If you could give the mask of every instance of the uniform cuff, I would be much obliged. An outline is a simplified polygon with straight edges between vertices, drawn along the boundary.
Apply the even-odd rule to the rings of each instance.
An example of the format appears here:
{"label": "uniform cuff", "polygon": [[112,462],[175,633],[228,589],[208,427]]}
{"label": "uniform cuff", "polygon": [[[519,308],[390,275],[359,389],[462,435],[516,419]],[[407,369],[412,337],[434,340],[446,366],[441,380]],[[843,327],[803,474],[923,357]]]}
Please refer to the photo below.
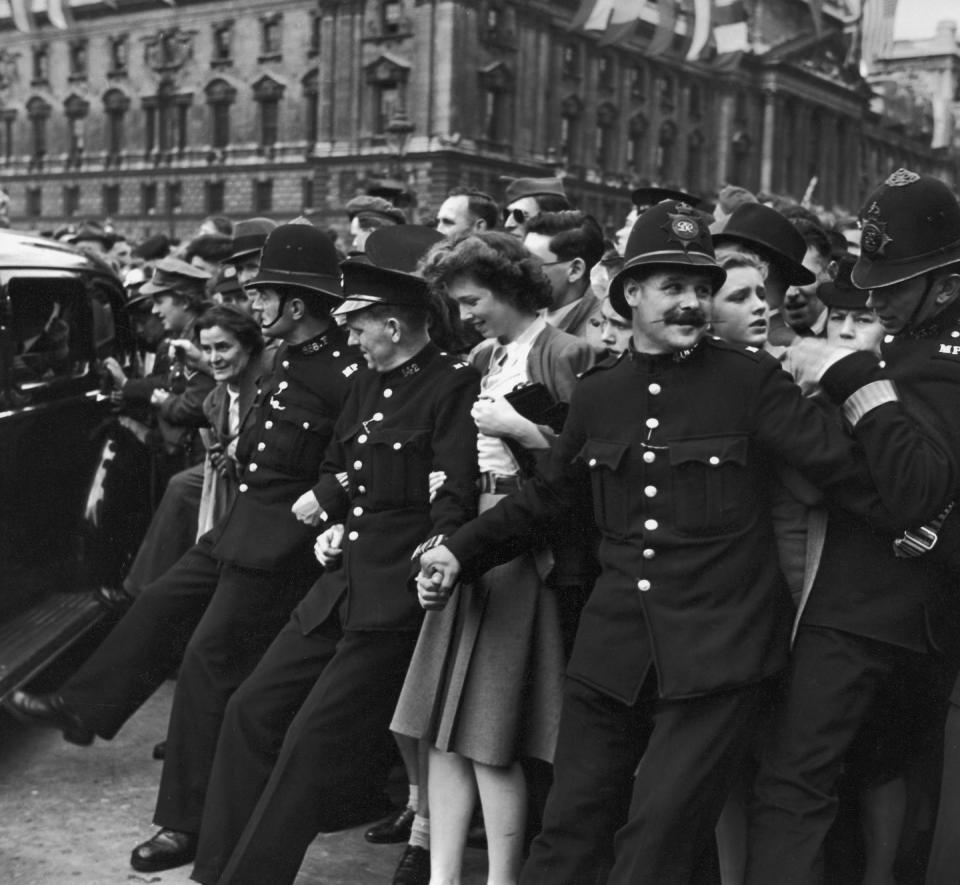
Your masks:
{"label": "uniform cuff", "polygon": [[821,386],[835,403],[844,403],[861,388],[874,382],[883,380],[879,367],[879,360],[874,354],[863,351],[855,351],[844,354],[828,364],[819,379]]}
{"label": "uniform cuff", "polygon": [[885,380],[872,382],[859,389],[846,399],[842,408],[845,417],[853,427],[871,410],[886,403],[898,401],[896,389],[892,382]]}

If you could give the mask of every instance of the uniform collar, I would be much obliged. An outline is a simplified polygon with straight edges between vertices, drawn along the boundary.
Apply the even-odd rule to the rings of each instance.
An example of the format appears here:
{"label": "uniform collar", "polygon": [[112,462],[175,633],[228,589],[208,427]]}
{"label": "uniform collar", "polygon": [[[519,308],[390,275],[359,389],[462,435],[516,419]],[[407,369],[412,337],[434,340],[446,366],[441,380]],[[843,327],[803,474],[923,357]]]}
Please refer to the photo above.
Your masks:
{"label": "uniform collar", "polygon": [[664,354],[646,354],[636,351],[632,339],[626,353],[636,368],[649,370],[656,368],[665,368],[670,365],[684,362],[691,358],[701,347],[704,339],[703,335],[690,349]]}
{"label": "uniform collar", "polygon": [[391,382],[415,376],[440,353],[439,349],[434,343],[430,342],[409,360],[383,374],[381,379],[385,382]]}
{"label": "uniform collar", "polygon": [[319,352],[329,345],[337,343],[339,339],[343,337],[343,333],[339,326],[334,324],[324,332],[305,341],[295,345],[287,345],[287,353],[294,356],[310,356]]}
{"label": "uniform collar", "polygon": [[948,331],[957,328],[960,323],[960,299],[957,301],[919,328],[899,333],[895,336],[895,340],[915,340],[939,337]]}

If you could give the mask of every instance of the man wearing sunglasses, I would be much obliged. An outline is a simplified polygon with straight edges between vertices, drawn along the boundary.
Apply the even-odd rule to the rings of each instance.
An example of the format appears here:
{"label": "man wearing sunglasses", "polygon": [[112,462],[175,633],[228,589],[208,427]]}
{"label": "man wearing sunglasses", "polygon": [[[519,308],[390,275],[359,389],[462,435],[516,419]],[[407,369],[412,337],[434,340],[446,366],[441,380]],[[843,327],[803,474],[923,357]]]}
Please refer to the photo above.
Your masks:
{"label": "man wearing sunglasses", "polygon": [[571,207],[566,195],[562,180],[555,178],[524,178],[510,179],[505,192],[505,207],[503,211],[503,224],[505,232],[522,240],[526,233],[527,222],[541,212],[556,212],[570,209]]}

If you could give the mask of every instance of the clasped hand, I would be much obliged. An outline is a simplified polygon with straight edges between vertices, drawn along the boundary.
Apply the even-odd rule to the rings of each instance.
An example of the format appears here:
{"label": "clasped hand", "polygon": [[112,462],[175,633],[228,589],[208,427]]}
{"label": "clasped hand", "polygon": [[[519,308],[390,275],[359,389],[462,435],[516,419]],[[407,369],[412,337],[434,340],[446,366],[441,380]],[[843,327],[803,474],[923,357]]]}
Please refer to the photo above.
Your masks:
{"label": "clasped hand", "polygon": [[446,546],[440,545],[423,553],[420,558],[420,571],[416,579],[418,596],[421,606],[426,610],[442,610],[446,605],[459,576],[461,569],[459,561]]}

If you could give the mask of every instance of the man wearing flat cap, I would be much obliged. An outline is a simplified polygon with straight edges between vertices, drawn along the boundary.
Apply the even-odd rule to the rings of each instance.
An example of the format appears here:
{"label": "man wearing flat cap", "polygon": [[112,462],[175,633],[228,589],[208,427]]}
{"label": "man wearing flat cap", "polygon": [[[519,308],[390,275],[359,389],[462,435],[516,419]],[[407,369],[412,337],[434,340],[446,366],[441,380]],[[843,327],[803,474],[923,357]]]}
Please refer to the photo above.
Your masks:
{"label": "man wearing flat cap", "polygon": [[349,200],[345,207],[350,223],[351,248],[349,254],[352,256],[364,253],[366,240],[373,231],[385,227],[405,224],[406,219],[402,211],[382,197],[366,195],[361,195]]}
{"label": "man wearing flat cap", "polygon": [[778,461],[794,464],[827,486],[850,473],[852,443],[810,404],[774,359],[758,349],[733,346],[705,334],[711,297],[724,282],[725,271],[717,265],[704,216],[686,204],[667,200],[640,216],[627,243],[624,268],[611,281],[610,304],[633,324],[630,350],[598,364],[584,375],[574,391],[566,424],[544,473],[420,558],[419,595],[426,605],[441,601],[456,582],[515,555],[520,544],[530,544],[566,511],[593,512],[600,535],[600,575],[583,610],[568,670],[551,788],[542,826],[520,880],[525,885],[574,885],[602,880],[617,885],[687,884],[706,849],[755,726],[771,679],[786,665],[792,606],[777,560],[768,502],[768,486]]}
{"label": "man wearing flat cap", "polygon": [[284,224],[267,238],[258,275],[250,282],[264,335],[284,340],[272,373],[262,379],[254,401],[240,425],[236,455],[240,468],[238,494],[228,513],[161,578],[146,586],[106,640],[59,692],[49,695],[21,695],[12,702],[19,716],[63,731],[69,741],[89,744],[95,735],[108,740],[180,663],[155,818],[159,833],[135,849],[130,864],[140,872],[154,872],[188,863],[194,855],[210,768],[226,701],[253,667],[316,577],[318,568],[312,553],[315,529],[301,519],[319,508],[314,492],[323,455],[361,358],[330,314],[343,299],[337,254],[331,241],[314,227]]}
{"label": "man wearing flat cap", "polygon": [[[441,539],[476,514],[476,432],[470,410],[480,388],[477,370],[442,352],[429,340],[430,294],[424,279],[392,268],[418,256],[440,236],[428,228],[376,230],[367,242],[367,263],[348,259],[343,264],[345,302],[338,310],[368,365],[358,375],[336,427],[315,489],[325,522],[316,550],[327,568],[228,705],[212,773],[193,879],[203,883],[292,885],[305,852],[317,832],[379,817],[389,809],[382,792],[393,754],[388,728],[423,616],[415,597],[407,588],[411,553],[428,538]],[[429,488],[431,471],[440,471],[445,479],[434,495]]]}
{"label": "man wearing flat cap", "polygon": [[556,212],[571,209],[561,177],[549,177],[547,178],[503,178],[508,182],[505,192],[503,219],[505,232],[522,240],[526,233],[526,222],[541,212]]}

